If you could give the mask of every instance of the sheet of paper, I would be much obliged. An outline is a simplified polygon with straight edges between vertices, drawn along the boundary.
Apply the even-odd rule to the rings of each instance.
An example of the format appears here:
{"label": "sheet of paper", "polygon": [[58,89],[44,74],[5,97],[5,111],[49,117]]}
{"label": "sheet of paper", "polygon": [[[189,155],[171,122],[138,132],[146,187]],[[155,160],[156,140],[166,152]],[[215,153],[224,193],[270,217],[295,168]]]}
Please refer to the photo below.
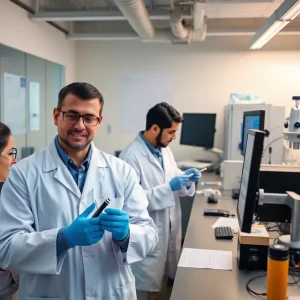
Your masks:
{"label": "sheet of paper", "polygon": [[26,78],[21,76],[15,75],[14,74],[4,73],[3,84],[4,105],[3,122],[11,128],[13,134],[22,134],[26,133]]}
{"label": "sheet of paper", "polygon": [[233,230],[238,231],[239,231],[239,225],[238,220],[237,218],[233,218],[221,217],[213,224],[212,228],[221,227],[231,227]]}
{"label": "sheet of paper", "polygon": [[184,248],[178,265],[179,267],[198,268],[209,269],[228,270],[232,270],[232,251],[224,251],[212,250],[200,249]]}

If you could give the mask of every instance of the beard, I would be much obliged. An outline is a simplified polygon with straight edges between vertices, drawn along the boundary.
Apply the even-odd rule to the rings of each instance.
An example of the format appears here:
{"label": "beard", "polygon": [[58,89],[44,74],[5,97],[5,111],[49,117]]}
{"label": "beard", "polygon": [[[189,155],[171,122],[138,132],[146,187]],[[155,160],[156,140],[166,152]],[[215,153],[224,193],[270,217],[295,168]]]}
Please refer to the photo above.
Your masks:
{"label": "beard", "polygon": [[162,148],[166,148],[172,140],[171,138],[167,143],[163,143],[162,140],[162,134],[163,130],[160,129],[160,132],[156,138],[156,142],[158,147]]}

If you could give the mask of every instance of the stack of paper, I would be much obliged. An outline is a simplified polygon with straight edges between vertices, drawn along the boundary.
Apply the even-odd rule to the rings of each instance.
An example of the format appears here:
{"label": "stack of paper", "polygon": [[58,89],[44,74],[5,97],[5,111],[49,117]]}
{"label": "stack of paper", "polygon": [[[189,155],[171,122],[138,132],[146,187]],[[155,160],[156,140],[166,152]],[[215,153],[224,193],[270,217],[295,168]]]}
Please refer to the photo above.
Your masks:
{"label": "stack of paper", "polygon": [[209,269],[228,270],[232,270],[232,251],[222,251],[212,250],[200,249],[184,248],[178,265],[180,267],[198,268]]}

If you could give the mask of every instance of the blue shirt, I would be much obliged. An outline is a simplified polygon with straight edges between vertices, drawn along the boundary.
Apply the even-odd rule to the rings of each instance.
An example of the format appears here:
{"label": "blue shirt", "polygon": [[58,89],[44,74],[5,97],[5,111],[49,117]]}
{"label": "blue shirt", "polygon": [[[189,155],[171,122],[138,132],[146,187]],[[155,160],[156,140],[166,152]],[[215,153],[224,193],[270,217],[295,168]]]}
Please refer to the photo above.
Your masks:
{"label": "blue shirt", "polygon": [[147,147],[149,150],[158,161],[163,169],[164,169],[163,160],[161,149],[160,147],[155,147],[150,144],[145,138],[143,135],[144,131],[141,131],[139,134],[139,135],[145,143]]}
{"label": "blue shirt", "polygon": [[90,147],[89,151],[85,160],[78,169],[77,165],[74,162],[63,149],[59,144],[58,141],[58,137],[56,136],[55,140],[55,144],[59,155],[62,160],[70,172],[77,185],[81,192],[82,192],[85,182],[92,153],[92,147]]}

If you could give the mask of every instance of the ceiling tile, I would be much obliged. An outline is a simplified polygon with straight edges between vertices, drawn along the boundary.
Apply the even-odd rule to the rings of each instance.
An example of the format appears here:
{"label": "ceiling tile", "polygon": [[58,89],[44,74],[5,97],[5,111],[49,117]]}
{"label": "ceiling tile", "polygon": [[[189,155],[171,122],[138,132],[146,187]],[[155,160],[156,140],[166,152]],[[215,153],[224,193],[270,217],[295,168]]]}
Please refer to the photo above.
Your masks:
{"label": "ceiling tile", "polygon": [[207,4],[205,7],[205,15],[209,18],[216,18],[219,8],[219,4]]}
{"label": "ceiling tile", "polygon": [[247,11],[263,12],[269,7],[269,3],[228,3],[226,4],[220,4],[219,11],[238,11],[240,12],[242,11],[249,12]]}
{"label": "ceiling tile", "polygon": [[217,18],[254,18],[261,17],[261,13],[259,12],[247,11],[227,11],[219,11],[217,15]]}

